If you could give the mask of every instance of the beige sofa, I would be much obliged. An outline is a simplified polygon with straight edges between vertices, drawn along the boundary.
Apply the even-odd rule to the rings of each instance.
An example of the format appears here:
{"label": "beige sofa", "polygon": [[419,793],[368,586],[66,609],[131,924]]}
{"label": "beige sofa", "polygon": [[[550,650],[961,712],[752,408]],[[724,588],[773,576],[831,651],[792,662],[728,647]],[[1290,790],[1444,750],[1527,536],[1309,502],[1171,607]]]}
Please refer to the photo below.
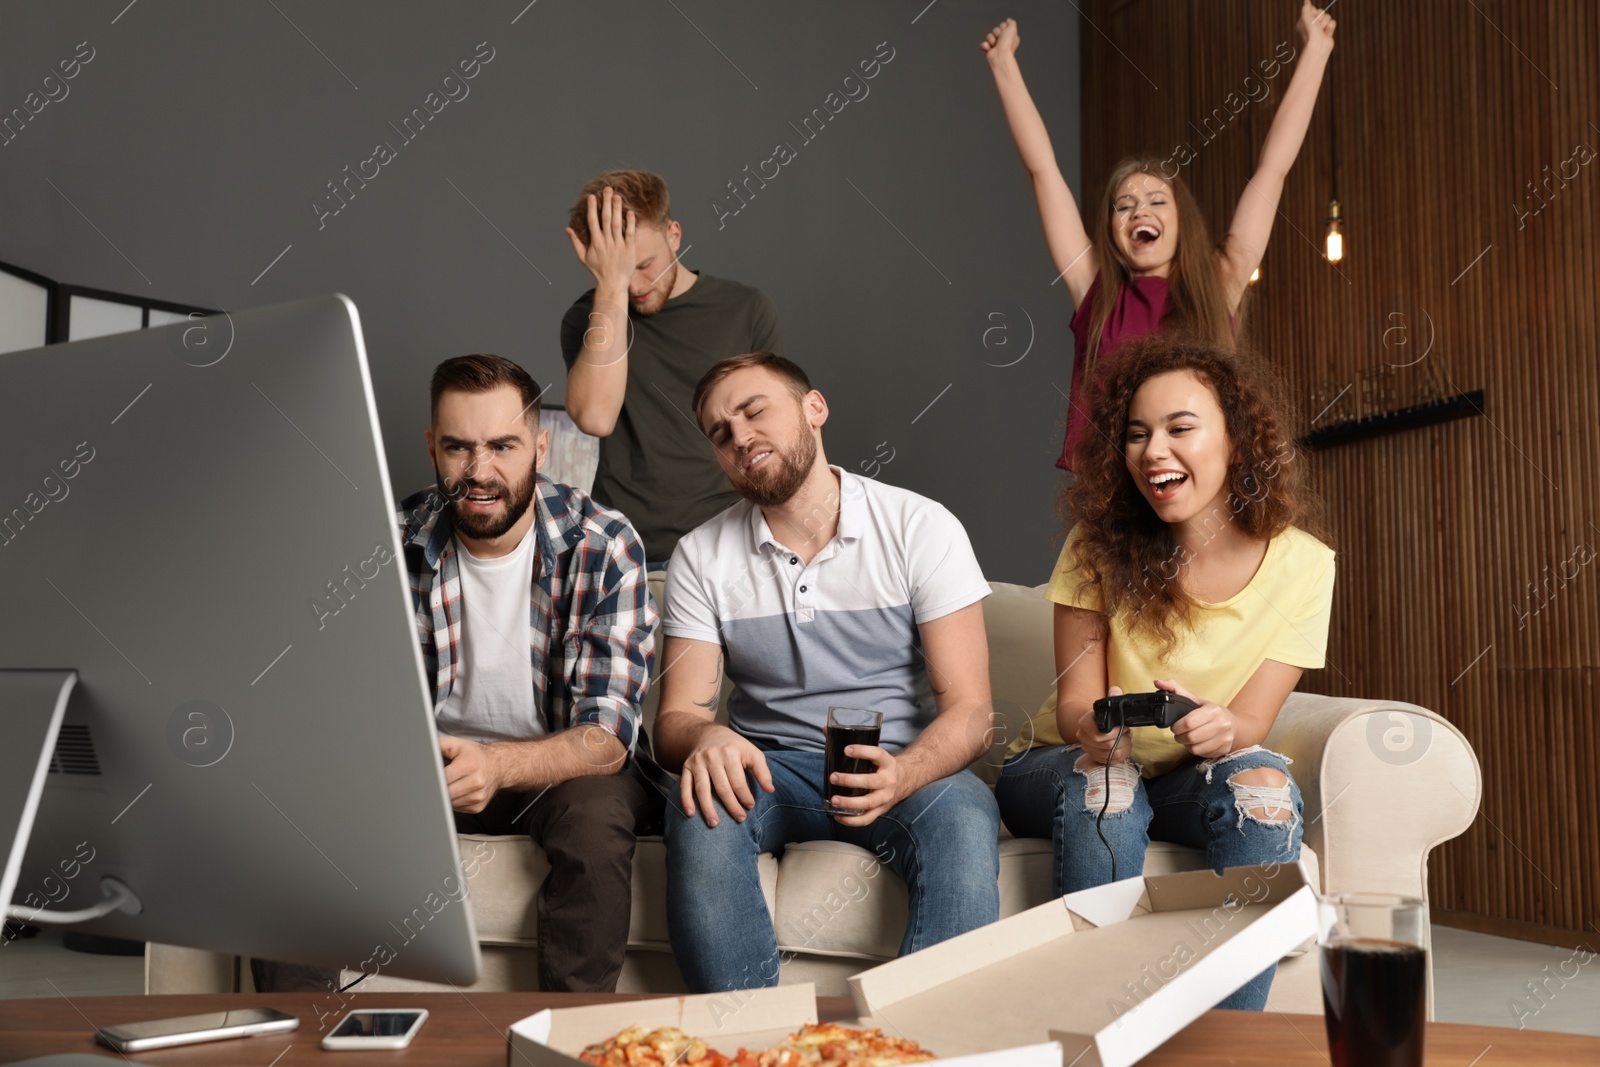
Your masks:
{"label": "beige sofa", "polygon": [[[1427,857],[1434,846],[1463,832],[1475,817],[1482,789],[1478,761],[1462,734],[1439,715],[1412,704],[1296,693],[1287,702],[1266,744],[1290,757],[1305,801],[1304,860],[1322,892],[1369,890],[1427,896]],[[904,929],[907,896],[903,884],[887,870],[863,877],[861,863],[873,864],[871,853],[836,841],[791,845],[780,859],[762,855],[759,871],[782,951],[781,982],[815,982],[821,994],[845,994],[847,976],[894,957]],[[463,843],[487,841],[495,851],[468,886],[484,960],[478,990],[536,989],[534,894],[548,867],[542,853],[526,838],[470,836]],[[985,605],[995,706],[1014,725],[1029,719],[1054,684],[1051,606],[1038,589],[996,582]],[[634,865],[634,900],[629,949],[619,990],[672,992],[684,989],[668,944],[665,910],[665,849],[659,837],[640,841]],[[231,991],[250,978],[233,957],[154,944],[147,950],[146,985],[149,993]],[[1000,842],[1002,917],[1050,899],[1050,842],[1006,838]],[[1270,1004],[1281,1011],[1321,1012],[1315,953],[1285,958],[1273,985]],[[1146,860],[1146,874],[1202,868],[1200,852],[1155,842]],[[379,975],[363,983],[364,990],[433,988],[423,983]],[[1003,754],[999,740],[978,769],[992,781]],[[654,693],[646,708],[647,724],[654,711]]]}

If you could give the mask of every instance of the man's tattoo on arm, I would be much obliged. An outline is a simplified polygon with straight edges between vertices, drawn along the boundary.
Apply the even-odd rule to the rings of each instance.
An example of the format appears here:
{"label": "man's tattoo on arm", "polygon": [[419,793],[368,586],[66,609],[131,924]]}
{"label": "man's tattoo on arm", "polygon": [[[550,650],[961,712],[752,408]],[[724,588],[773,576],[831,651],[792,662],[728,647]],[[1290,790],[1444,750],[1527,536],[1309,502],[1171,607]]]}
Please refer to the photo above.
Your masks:
{"label": "man's tattoo on arm", "polygon": [[725,651],[719,651],[711,682],[715,688],[711,697],[707,700],[693,702],[698,706],[713,711],[717,709],[720,702],[725,655]]}

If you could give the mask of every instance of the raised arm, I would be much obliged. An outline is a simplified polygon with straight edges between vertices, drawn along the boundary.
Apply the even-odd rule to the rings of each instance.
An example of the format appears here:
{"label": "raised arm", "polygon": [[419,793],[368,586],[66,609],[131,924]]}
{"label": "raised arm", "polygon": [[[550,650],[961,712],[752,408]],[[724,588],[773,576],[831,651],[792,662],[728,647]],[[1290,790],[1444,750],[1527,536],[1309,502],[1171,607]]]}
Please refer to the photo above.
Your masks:
{"label": "raised arm", "polygon": [[1056,268],[1062,277],[1075,307],[1081,303],[1094,280],[1096,266],[1088,235],[1075,200],[1059,168],[1044,122],[1025,85],[1015,54],[1020,41],[1016,20],[1008,19],[991,31],[981,45],[990,66],[1013,139],[1030,177],[1048,247]]}
{"label": "raised arm", "polygon": [[1293,165],[1309,127],[1316,100],[1333,45],[1335,21],[1308,0],[1304,0],[1297,29],[1302,45],[1298,61],[1264,142],[1259,163],[1238,204],[1222,248],[1223,281],[1230,312],[1237,309],[1250,275],[1261,261],[1270,236],[1287,173]]}
{"label": "raised arm", "polygon": [[578,258],[597,279],[593,302],[576,360],[570,364],[566,386],[566,410],[581,431],[602,438],[612,433],[624,402],[627,380],[629,282],[638,260],[635,239],[636,218],[632,209],[625,212],[622,200],[607,186],[598,205],[592,193],[588,198],[589,243],[585,244],[570,226],[566,230]]}

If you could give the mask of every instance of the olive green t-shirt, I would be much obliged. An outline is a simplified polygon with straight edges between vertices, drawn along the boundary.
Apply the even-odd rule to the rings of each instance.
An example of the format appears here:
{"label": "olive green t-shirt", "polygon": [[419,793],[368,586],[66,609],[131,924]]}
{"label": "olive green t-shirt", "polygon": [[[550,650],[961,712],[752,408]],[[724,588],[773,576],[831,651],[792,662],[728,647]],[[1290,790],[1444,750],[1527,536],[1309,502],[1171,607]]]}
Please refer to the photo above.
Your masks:
{"label": "olive green t-shirt", "polygon": [[[713,448],[695,421],[690,405],[696,385],[708,369],[726,357],[753,351],[783,352],[778,316],[772,300],[754,287],[700,273],[692,286],[650,316],[629,311],[630,340],[625,398],[612,434],[602,439],[592,495],[600,504],[622,511],[637,530],[649,561],[668,562],[679,538],[740,499],[716,461]],[[591,288],[565,313],[561,326],[561,352],[569,371],[579,356],[595,294]]]}

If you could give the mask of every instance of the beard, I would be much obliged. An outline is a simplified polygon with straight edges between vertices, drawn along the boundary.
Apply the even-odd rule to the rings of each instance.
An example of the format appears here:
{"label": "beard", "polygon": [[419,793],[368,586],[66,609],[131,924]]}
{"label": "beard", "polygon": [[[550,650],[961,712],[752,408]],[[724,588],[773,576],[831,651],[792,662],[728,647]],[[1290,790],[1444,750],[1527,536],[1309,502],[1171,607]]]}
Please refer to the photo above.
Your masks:
{"label": "beard", "polygon": [[[469,478],[458,481],[448,481],[436,467],[436,483],[450,502],[451,519],[456,530],[475,540],[492,540],[505,534],[521,519],[532,503],[537,477],[537,469],[531,466],[525,478],[510,486],[499,482],[482,482]],[[455,504],[471,492],[495,493],[498,497],[496,509],[488,513],[472,513]]]}
{"label": "beard", "polygon": [[642,302],[633,302],[631,310],[641,315],[652,315],[660,311],[674,288],[679,268],[675,259],[663,275],[666,285],[653,288],[649,296]]}
{"label": "beard", "polygon": [[762,507],[775,507],[785,504],[799,491],[815,464],[817,453],[817,443],[811,433],[802,430],[797,439],[789,448],[782,449],[773,444],[771,455],[760,467],[750,472],[741,471],[734,481],[734,487],[742,497]]}

